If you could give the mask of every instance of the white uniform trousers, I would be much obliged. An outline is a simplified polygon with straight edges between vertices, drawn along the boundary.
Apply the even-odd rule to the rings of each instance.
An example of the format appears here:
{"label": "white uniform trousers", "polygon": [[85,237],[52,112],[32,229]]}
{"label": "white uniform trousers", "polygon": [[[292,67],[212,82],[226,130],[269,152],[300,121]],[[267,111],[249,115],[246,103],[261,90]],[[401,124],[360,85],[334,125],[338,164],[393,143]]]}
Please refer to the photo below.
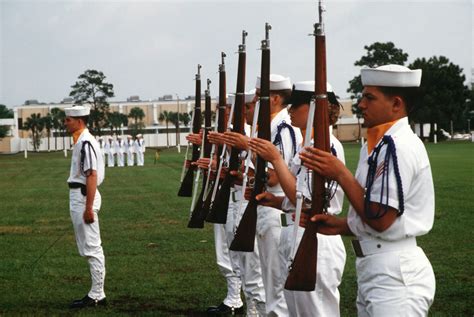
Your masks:
{"label": "white uniform trousers", "polygon": [[107,156],[107,166],[110,167],[114,167],[115,163],[115,161],[114,154],[112,154],[108,153]]}
{"label": "white uniform trousers", "polygon": [[257,211],[258,215],[257,220],[257,241],[259,253],[266,299],[266,310],[267,316],[288,316],[288,310],[283,292],[283,287],[281,275],[281,267],[279,255],[279,249],[281,229],[281,225],[279,219],[281,211],[270,207],[258,206]]}
{"label": "white uniform trousers", "polygon": [[94,215],[94,222],[91,224],[86,224],[83,218],[86,202],[86,197],[82,194],[80,189],[70,189],[70,213],[74,229],[77,246],[80,255],[87,258],[89,265],[91,275],[92,285],[88,295],[90,298],[98,300],[105,298],[104,287],[105,273],[105,260],[101,242],[98,214],[101,204],[101,196],[98,190],[96,193],[93,205]]}
{"label": "white uniform trousers", "polygon": [[127,154],[127,166],[133,166],[134,164],[134,154],[130,151],[128,151]]}
{"label": "white uniform trousers", "polygon": [[[251,317],[258,316],[266,316],[265,299],[265,294],[263,282],[257,243],[255,238],[254,252],[238,252],[230,251],[231,253],[235,253],[239,262],[240,275],[242,283],[242,289],[246,298],[247,316]],[[228,245],[230,245],[232,241],[248,202],[245,200],[241,202],[242,197],[241,186],[235,185],[231,190],[226,228],[226,234],[228,238]]]}
{"label": "white uniform trousers", "polygon": [[422,249],[418,247],[413,247],[405,250],[379,253],[356,258],[356,266],[358,285],[358,293],[357,300],[358,316],[427,316],[435,295],[435,276],[431,265]]}
{"label": "white uniform trousers", "polygon": [[137,154],[137,166],[143,166],[144,164],[144,153],[139,151]]}
{"label": "white uniform trousers", "polygon": [[118,152],[117,155],[117,166],[119,167],[123,167],[124,165],[124,153],[120,152]]}
{"label": "white uniform trousers", "polygon": [[244,306],[240,296],[241,288],[240,272],[238,270],[238,260],[234,251],[229,251],[225,229],[225,225],[221,224],[214,224],[214,232],[216,256],[217,264],[220,271],[226,280],[227,284],[227,295],[223,302],[226,306],[238,308]]}
{"label": "white uniform trousers", "polygon": [[[316,289],[311,292],[303,292],[284,290],[285,298],[288,306],[289,316],[303,316],[336,317],[340,316],[339,302],[340,298],[338,287],[341,283],[346,257],[345,247],[340,236],[330,236],[317,234],[318,242]],[[292,224],[282,228],[280,247],[280,255],[282,266],[282,283],[284,284],[288,275],[288,268],[290,264],[291,250],[293,243],[293,232],[294,228]],[[296,251],[304,232],[304,228],[298,227]]]}

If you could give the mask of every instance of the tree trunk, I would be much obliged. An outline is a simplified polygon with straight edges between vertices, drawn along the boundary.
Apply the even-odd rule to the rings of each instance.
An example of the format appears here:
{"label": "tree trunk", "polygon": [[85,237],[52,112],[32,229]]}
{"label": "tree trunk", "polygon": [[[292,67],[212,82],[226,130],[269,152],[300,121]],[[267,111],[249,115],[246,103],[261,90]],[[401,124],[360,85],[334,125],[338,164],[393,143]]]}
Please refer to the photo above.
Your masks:
{"label": "tree trunk", "polygon": [[166,130],[167,142],[167,146],[169,149],[169,138],[168,123],[170,122],[166,121]]}

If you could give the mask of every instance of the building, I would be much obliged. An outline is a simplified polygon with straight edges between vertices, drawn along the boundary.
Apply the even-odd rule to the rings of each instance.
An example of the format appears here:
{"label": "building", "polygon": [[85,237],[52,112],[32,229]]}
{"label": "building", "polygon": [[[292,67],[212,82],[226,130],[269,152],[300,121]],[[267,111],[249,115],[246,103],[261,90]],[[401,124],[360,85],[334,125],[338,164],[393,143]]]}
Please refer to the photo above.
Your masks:
{"label": "building", "polygon": [[[190,132],[191,121],[187,127],[181,123],[179,133],[171,122],[166,126],[166,122],[158,120],[163,111],[185,113],[190,113],[194,107],[194,99],[191,95],[183,100],[173,100],[171,95],[165,95],[158,100],[150,101],[141,101],[139,96],[130,96],[126,101],[110,102],[110,111],[122,113],[128,115],[131,109],[137,107],[142,109],[145,115],[143,120],[144,126],[144,137],[146,146],[157,147],[183,145],[187,144],[185,137]],[[29,100],[23,105],[14,108],[14,119],[0,119],[5,121],[1,125],[9,125],[11,128],[10,135],[0,140],[0,152],[7,153],[14,153],[26,150],[33,151],[30,135],[30,131],[23,130],[23,125],[27,118],[36,113],[44,117],[54,108],[62,109],[72,106],[72,98],[65,98],[61,103],[41,104],[35,100]],[[342,108],[340,116],[333,130],[334,135],[341,141],[354,141],[366,136],[366,129],[361,127],[363,119],[359,120],[352,112],[352,100],[341,100]],[[69,149],[71,144],[71,138],[60,131],[52,129],[50,137],[43,130],[43,137],[39,149],[41,151],[47,151],[49,146],[49,151]],[[211,99],[211,109],[215,111],[218,99]],[[124,126],[120,130],[122,134],[129,134],[128,127]],[[103,130],[104,135],[114,134],[109,130]],[[201,104],[204,109],[204,99]],[[133,122],[130,117],[129,123]]]}
{"label": "building", "polygon": [[[141,101],[138,96],[131,96],[128,101],[120,102],[110,102],[110,112],[117,112],[128,115],[131,109],[137,107],[142,109],[145,115],[142,121],[144,125],[144,133],[145,144],[152,147],[165,146],[174,146],[180,144],[186,144],[185,136],[189,133],[191,121],[186,128],[181,122],[179,133],[171,122],[168,123],[168,129],[166,129],[166,122],[159,120],[160,114],[166,111],[170,112],[189,113],[194,109],[194,100],[172,100],[167,96],[166,100],[150,101]],[[30,131],[23,130],[23,123],[34,113],[39,114],[43,117],[50,113],[52,108],[57,108],[64,109],[73,105],[72,100],[66,98],[62,103],[41,104],[34,100],[29,100],[23,105],[13,108],[14,114],[14,119],[1,119],[9,121],[0,124],[11,126],[10,135],[0,140],[0,152],[13,153],[26,150],[31,151],[33,150],[30,137]],[[43,130],[43,136],[39,150],[41,151],[48,150],[48,136],[49,138],[50,150],[61,150],[70,148],[71,141],[69,136],[63,137],[61,131],[57,131],[53,129],[49,137]],[[211,99],[211,111],[215,111],[217,102],[215,99]],[[127,126],[120,128],[121,134],[129,134]],[[114,133],[107,129],[102,131],[104,135],[110,135]],[[202,110],[204,110],[204,98],[201,104]],[[133,123],[131,117],[128,123]]]}

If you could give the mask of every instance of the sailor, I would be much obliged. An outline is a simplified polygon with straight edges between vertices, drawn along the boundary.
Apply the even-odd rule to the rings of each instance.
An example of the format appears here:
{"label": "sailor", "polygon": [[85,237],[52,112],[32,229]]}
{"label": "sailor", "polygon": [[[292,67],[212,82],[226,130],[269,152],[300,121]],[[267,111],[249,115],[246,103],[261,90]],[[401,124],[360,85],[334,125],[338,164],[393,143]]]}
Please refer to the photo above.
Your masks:
{"label": "sailor", "polygon": [[[242,289],[246,299],[247,316],[266,316],[265,296],[258,247],[255,239],[255,246],[253,252],[244,252],[230,251],[232,261],[237,263],[242,283]],[[248,154],[248,141],[251,134],[251,128],[255,106],[255,90],[245,93],[245,135],[235,132],[225,132],[224,142],[229,146],[233,148],[237,148],[242,151],[240,155],[242,163],[241,170],[245,169],[243,165]],[[225,229],[227,244],[231,245],[236,231],[248,203],[242,192],[242,184],[240,179],[240,183],[235,182],[231,189],[231,194],[229,198],[229,206],[227,220],[225,225]],[[239,172],[234,175],[238,176]]]}
{"label": "sailor", "polygon": [[[227,288],[227,293],[225,298],[219,305],[208,307],[206,314],[211,315],[244,314],[243,302],[241,298],[242,283],[239,264],[238,253],[229,250],[229,244],[228,229],[232,222],[232,217],[230,212],[228,212],[226,224],[214,224],[214,235],[216,258],[217,265],[219,270],[226,280]],[[222,136],[216,132],[209,132],[209,140],[215,144],[223,144]],[[235,100],[234,94],[229,94],[226,101],[226,116],[228,119],[230,109]],[[191,142],[199,142],[202,138],[202,133],[189,135],[186,139]],[[207,168],[209,163],[209,159],[201,159],[197,162],[204,162],[197,165]],[[217,156],[222,153],[216,153]]]}
{"label": "sailor", "polygon": [[119,135],[115,141],[114,144],[114,150],[116,154],[117,160],[117,166],[119,167],[123,167],[124,165],[124,161],[125,145],[121,135]]}
{"label": "sailor", "polygon": [[110,167],[114,167],[115,163],[115,159],[114,154],[115,153],[113,143],[113,137],[111,136],[107,136],[107,140],[105,143],[104,147],[105,153],[107,156],[107,166]]}
{"label": "sailor", "polygon": [[105,268],[105,261],[101,241],[98,215],[101,205],[101,195],[97,189],[104,179],[104,164],[98,143],[90,133],[86,126],[90,112],[90,108],[82,106],[76,106],[65,109],[65,124],[68,130],[72,134],[74,143],[69,177],[67,181],[70,189],[69,193],[70,201],[70,213],[73,225],[78,250],[80,255],[87,258],[89,265],[92,282],[91,290],[81,299],[73,301],[71,308],[93,307],[106,304],[106,298],[104,290]]}
{"label": "sailor", "polygon": [[386,65],[381,67],[361,69],[361,76],[363,87],[362,98],[359,103],[367,129],[367,143],[361,148],[359,162],[355,176],[338,160],[330,154],[316,149],[308,148],[300,154],[304,165],[322,175],[338,182],[343,189],[350,202],[348,217],[341,218],[331,215],[316,215],[311,220],[318,223],[318,232],[325,234],[337,234],[354,235],[353,245],[356,256],[356,267],[358,287],[357,306],[359,316],[427,316],[435,295],[435,278],[432,267],[423,250],[417,246],[416,237],[426,234],[432,228],[434,219],[434,190],[430,164],[427,153],[422,141],[411,130],[407,116],[418,98],[422,72],[420,69],[412,70],[400,65]]}
{"label": "sailor", "polygon": [[134,143],[134,152],[136,153],[137,161],[137,166],[143,166],[144,164],[144,158],[145,146],[142,134],[137,134]]}
{"label": "sailor", "polygon": [[100,147],[102,158],[102,159],[105,163],[105,156],[104,139],[101,135],[99,138],[98,136],[98,142]]}
{"label": "sailor", "polygon": [[[298,226],[295,238],[293,218],[296,207],[296,191],[301,190],[305,207],[310,207],[312,179],[311,173],[307,173],[301,167],[301,162],[298,154],[303,148],[302,143],[298,145],[298,151],[287,167],[275,147],[268,141],[255,138],[250,141],[250,148],[264,158],[272,163],[287,197],[277,197],[270,193],[266,192],[257,196],[257,200],[262,204],[284,210],[289,214],[282,214],[282,232],[280,242],[280,256],[282,267],[282,283],[285,283],[290,265],[304,232],[304,228]],[[317,261],[317,273],[315,290],[311,292],[299,292],[283,290],[288,307],[290,316],[340,316],[338,287],[341,282],[346,256],[345,248],[340,235],[330,236],[318,234]],[[306,132],[311,98],[314,96],[315,81],[303,81],[294,84],[290,102],[291,106],[289,110],[292,125],[301,129],[304,138]],[[331,182],[328,186],[331,199],[327,212],[331,214],[339,214],[342,209],[344,195],[342,189],[335,182]],[[340,105],[328,82],[327,92],[330,105],[330,117],[329,124],[333,125],[338,119]],[[330,140],[332,153],[344,164],[344,151],[341,144],[330,131]],[[296,184],[300,184],[301,188],[297,188]]]}
{"label": "sailor", "polygon": [[134,154],[133,140],[131,135],[127,135],[127,139],[125,142],[125,150],[127,157],[127,166],[133,166],[134,164]]}
{"label": "sailor", "polygon": [[[265,288],[266,300],[266,307],[267,315],[272,316],[284,316],[288,315],[288,310],[283,292],[282,275],[279,254],[279,249],[281,229],[281,222],[280,217],[282,211],[272,207],[260,205],[257,208],[257,240],[262,271],[262,275]],[[286,165],[288,164],[295,154],[297,145],[302,142],[302,138],[300,130],[290,125],[291,121],[287,109],[288,101],[291,95],[291,91],[292,87],[290,78],[275,74],[270,74],[270,90],[271,142],[276,146]],[[266,190],[276,196],[285,196],[277,177],[270,162],[268,165],[268,178]],[[256,86],[256,99],[260,94],[260,78],[258,76]]]}

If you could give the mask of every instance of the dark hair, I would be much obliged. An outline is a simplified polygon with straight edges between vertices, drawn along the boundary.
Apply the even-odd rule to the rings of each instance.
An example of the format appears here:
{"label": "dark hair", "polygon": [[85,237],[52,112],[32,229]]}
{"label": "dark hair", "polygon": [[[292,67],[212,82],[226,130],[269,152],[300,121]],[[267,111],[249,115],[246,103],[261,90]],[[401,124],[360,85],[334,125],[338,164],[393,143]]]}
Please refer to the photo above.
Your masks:
{"label": "dark hair", "polygon": [[[328,102],[329,124],[334,125],[338,119],[340,111],[341,105],[338,100],[334,92],[327,92]],[[303,104],[310,104],[311,100],[314,95],[314,92],[308,91],[303,91],[293,90],[289,102],[291,103],[291,107],[295,108]]]}
{"label": "dark hair", "polygon": [[88,125],[89,117],[89,115],[86,116],[76,117],[76,119],[79,119],[83,121],[86,126]]}
{"label": "dark hair", "polygon": [[415,107],[420,101],[423,93],[421,87],[391,87],[377,86],[380,91],[385,95],[390,97],[399,96],[405,102],[407,114],[411,113]]}
{"label": "dark hair", "polygon": [[275,94],[280,96],[283,100],[282,104],[284,105],[288,105],[289,103],[292,92],[292,90],[290,89],[286,89],[282,90],[274,90],[270,91],[270,94]]}

